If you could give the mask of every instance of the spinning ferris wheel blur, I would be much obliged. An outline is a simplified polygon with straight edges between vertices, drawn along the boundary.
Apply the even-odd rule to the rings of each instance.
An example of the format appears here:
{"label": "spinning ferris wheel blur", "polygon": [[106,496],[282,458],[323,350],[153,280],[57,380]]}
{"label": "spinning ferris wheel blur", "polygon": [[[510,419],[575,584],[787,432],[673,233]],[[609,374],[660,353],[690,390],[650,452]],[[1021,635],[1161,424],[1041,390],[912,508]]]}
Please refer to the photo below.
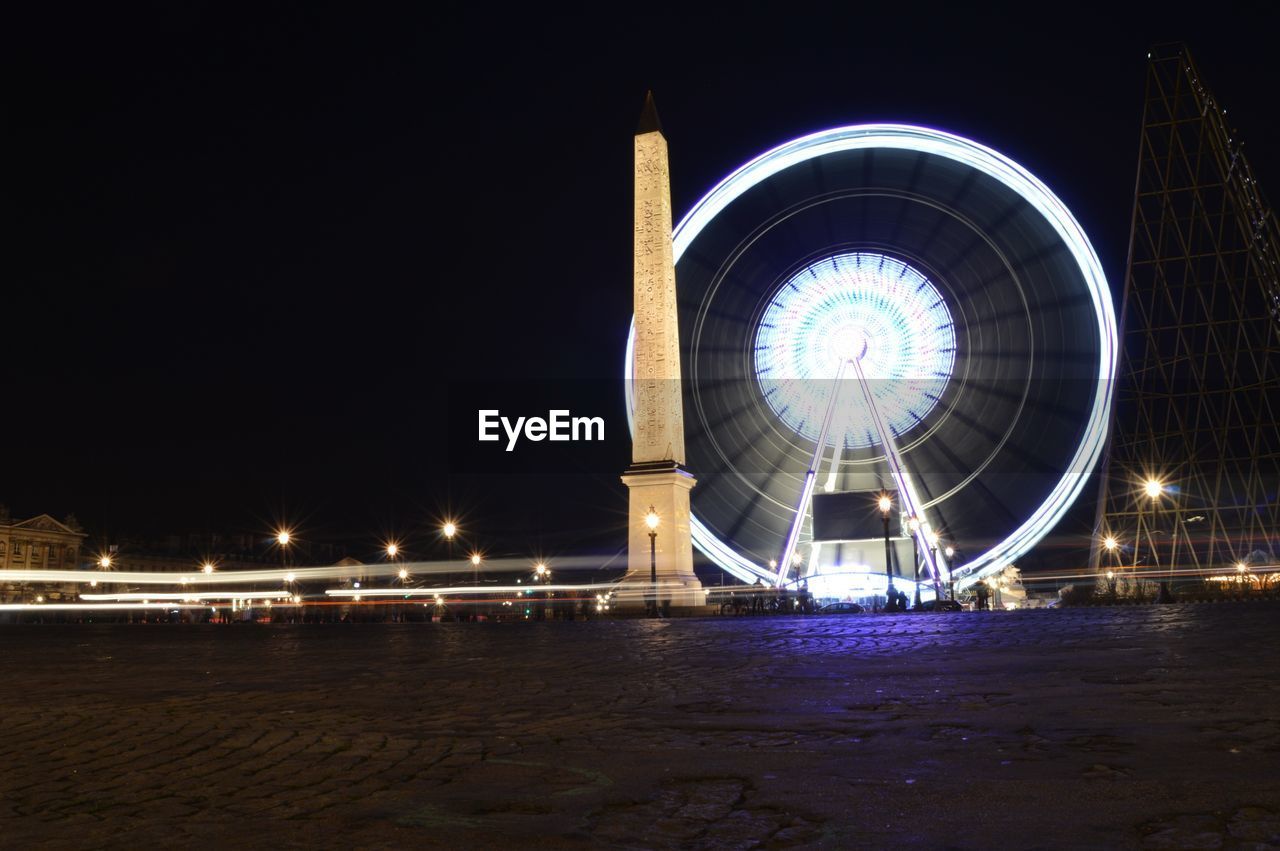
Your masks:
{"label": "spinning ferris wheel blur", "polygon": [[[875,513],[875,495],[887,491],[920,522],[914,533],[926,549],[941,536],[961,548],[955,561],[935,554],[939,574],[963,584],[1004,568],[1043,538],[1076,499],[1103,451],[1117,357],[1117,337],[1110,292],[1096,255],[1080,226],[1053,193],[1023,168],[990,148],[941,131],[904,125],[863,125],[818,132],[770,150],[728,175],[674,229],[688,462],[699,481],[691,499],[693,543],[712,561],[742,581],[788,581],[838,572],[884,576],[883,555],[872,561],[868,546],[814,535],[814,493],[865,494],[866,511]],[[634,329],[625,360],[629,379]]]}

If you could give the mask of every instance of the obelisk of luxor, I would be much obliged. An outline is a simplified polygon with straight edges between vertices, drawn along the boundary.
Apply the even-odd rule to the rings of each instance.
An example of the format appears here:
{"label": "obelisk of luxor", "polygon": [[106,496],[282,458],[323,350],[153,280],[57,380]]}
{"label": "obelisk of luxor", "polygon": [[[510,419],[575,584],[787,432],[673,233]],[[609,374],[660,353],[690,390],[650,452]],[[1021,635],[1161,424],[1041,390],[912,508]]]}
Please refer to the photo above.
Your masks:
{"label": "obelisk of luxor", "polygon": [[[706,594],[693,571],[690,519],[690,492],[697,480],[683,467],[685,459],[676,286],[672,239],[672,216],[667,148],[651,93],[647,98],[634,142],[634,299],[635,333],[633,372],[634,422],[632,464],[621,478],[629,490],[627,602],[639,604],[651,594],[652,552],[656,552],[657,601],[679,608],[706,605]],[[653,539],[646,518],[652,509],[658,518]]]}

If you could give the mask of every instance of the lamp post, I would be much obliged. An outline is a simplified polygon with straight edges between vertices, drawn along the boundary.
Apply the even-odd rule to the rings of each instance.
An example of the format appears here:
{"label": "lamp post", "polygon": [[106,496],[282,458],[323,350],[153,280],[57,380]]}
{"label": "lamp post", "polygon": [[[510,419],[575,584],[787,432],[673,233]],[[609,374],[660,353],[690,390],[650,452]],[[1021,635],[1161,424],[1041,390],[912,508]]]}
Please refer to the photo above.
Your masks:
{"label": "lamp post", "polygon": [[441,526],[441,533],[447,541],[447,561],[451,566],[453,557],[453,541],[458,532],[458,528],[455,522],[448,520]]}
{"label": "lamp post", "polygon": [[917,517],[913,516],[909,518],[908,527],[911,534],[913,549],[913,575],[915,587],[914,596],[914,609],[918,611],[921,607],[921,603],[919,587],[919,560],[918,533],[921,523]]}
{"label": "lamp post", "polygon": [[1103,547],[1109,552],[1112,564],[1106,574],[1108,579],[1110,595],[1114,597],[1116,593],[1115,570],[1116,554],[1119,546],[1117,540],[1114,536],[1108,535],[1103,539]]}
{"label": "lamp post", "polygon": [[[1155,540],[1154,535],[1157,523],[1161,497],[1165,490],[1165,484],[1158,479],[1150,478],[1144,484],[1144,493],[1151,501],[1151,525],[1148,536],[1154,560],[1159,570],[1159,562],[1158,545]],[[1168,576],[1162,576],[1159,582],[1158,602],[1164,603],[1173,602]]]}
{"label": "lamp post", "polygon": [[653,506],[650,506],[649,510],[644,519],[649,530],[650,546],[651,588],[650,586],[651,597],[648,608],[650,617],[659,617],[656,566],[656,547],[657,529],[660,523],[660,519]]}
{"label": "lamp post", "polygon": [[[545,585],[550,582],[551,572],[544,562],[539,561],[535,566],[535,580]],[[542,595],[539,612],[539,620],[545,619],[546,603],[548,592],[544,589]]]}
{"label": "lamp post", "polygon": [[887,582],[886,601],[886,611],[897,611],[896,594],[893,581],[890,536],[890,513],[893,505],[891,497],[887,493],[880,496],[878,502],[878,507],[882,515],[885,551],[885,569]]}
{"label": "lamp post", "polygon": [[[930,531],[929,536],[929,540],[931,556],[931,563],[935,581],[935,592],[940,594],[940,589],[937,585],[937,553],[940,537],[936,531]],[[934,612],[942,611],[938,605],[939,601],[935,599]]]}
{"label": "lamp post", "polygon": [[948,573],[949,591],[950,599],[956,601],[955,586],[955,577],[953,565],[953,561],[956,551],[952,545],[947,545],[944,551],[947,559]]}
{"label": "lamp post", "polygon": [[[478,588],[478,570],[482,560],[481,555],[477,552],[473,552],[470,557],[470,561],[473,569],[473,587]],[[478,607],[480,599],[476,598],[473,604]],[[486,606],[486,618],[490,613]],[[477,618],[479,613],[477,612]]]}
{"label": "lamp post", "polygon": [[[288,557],[288,548],[292,540],[292,534],[289,529],[282,527],[277,530],[275,540],[280,551],[281,563],[282,572],[287,569]],[[292,583],[292,574],[288,574],[286,578],[286,583]]]}
{"label": "lamp post", "polygon": [[[398,565],[398,558],[400,551],[399,545],[394,541],[388,541],[384,547],[384,551],[388,559],[394,566],[399,566],[396,572],[397,578],[400,582],[403,590],[409,576],[407,569]],[[403,622],[404,618],[403,604],[397,604],[393,613],[394,620]]]}

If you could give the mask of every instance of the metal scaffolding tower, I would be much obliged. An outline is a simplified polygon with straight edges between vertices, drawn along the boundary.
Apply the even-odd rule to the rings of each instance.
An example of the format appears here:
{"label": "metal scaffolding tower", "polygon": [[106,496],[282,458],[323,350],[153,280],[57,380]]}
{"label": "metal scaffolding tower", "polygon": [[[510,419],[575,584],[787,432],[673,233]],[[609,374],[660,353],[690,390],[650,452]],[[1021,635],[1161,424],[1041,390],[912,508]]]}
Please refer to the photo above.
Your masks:
{"label": "metal scaffolding tower", "polygon": [[[1243,152],[1243,145],[1182,44],[1152,48],[1149,58],[1128,266],[1121,312],[1123,355],[1107,469],[1101,485],[1098,538],[1113,536],[1120,546],[1110,552],[1093,547],[1095,569],[1136,566],[1173,579],[1179,571],[1212,570],[1261,559],[1274,563],[1280,553],[1280,235]],[[1146,481],[1160,482],[1164,488],[1143,489]]]}

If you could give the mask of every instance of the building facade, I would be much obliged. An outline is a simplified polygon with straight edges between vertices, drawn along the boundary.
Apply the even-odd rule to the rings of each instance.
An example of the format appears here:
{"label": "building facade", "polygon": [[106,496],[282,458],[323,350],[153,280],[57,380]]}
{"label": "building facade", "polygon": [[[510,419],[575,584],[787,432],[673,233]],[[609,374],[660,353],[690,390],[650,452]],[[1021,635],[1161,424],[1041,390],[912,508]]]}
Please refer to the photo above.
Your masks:
{"label": "building facade", "polygon": [[[60,522],[46,513],[24,520],[13,519],[6,506],[0,506],[0,570],[75,570],[81,566],[85,534],[72,514]],[[32,586],[27,583],[4,583],[0,584],[0,600],[25,599]],[[75,599],[75,585],[41,584],[40,594],[47,594],[52,599]]]}

